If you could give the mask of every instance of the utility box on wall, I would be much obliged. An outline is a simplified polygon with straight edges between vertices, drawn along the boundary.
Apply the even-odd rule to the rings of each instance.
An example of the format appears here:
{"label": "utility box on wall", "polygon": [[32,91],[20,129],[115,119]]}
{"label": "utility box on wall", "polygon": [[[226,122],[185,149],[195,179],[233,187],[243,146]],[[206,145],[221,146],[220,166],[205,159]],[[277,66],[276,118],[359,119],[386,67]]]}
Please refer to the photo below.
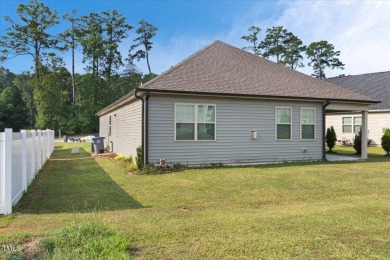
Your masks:
{"label": "utility box on wall", "polygon": [[254,140],[257,139],[257,131],[253,130],[251,130],[250,133],[250,139]]}

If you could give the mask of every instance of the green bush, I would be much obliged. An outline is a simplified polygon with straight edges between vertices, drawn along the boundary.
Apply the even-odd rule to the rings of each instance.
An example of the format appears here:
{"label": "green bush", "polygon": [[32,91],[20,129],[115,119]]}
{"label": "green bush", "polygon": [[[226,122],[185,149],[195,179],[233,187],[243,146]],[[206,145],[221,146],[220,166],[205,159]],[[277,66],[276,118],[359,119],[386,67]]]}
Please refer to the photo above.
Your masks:
{"label": "green bush", "polygon": [[130,171],[132,172],[137,170],[137,166],[134,163],[134,161],[132,155],[131,155],[127,157],[123,156],[117,156],[113,159],[119,162],[118,163],[122,165],[128,172]]}
{"label": "green bush", "polygon": [[128,259],[129,257],[128,251],[130,247],[128,240],[118,235],[116,231],[99,223],[93,221],[88,223],[78,224],[75,223],[65,228],[59,233],[45,240],[41,241],[41,246],[43,250],[41,257],[51,259]]}
{"label": "green bush", "polygon": [[353,148],[355,149],[356,153],[357,154],[361,154],[361,145],[362,141],[361,132],[362,132],[360,127],[360,131],[357,133],[355,133],[355,138],[353,140]]}
{"label": "green bush", "polygon": [[337,139],[336,133],[332,125],[330,128],[327,128],[326,137],[326,143],[328,147],[330,152],[332,151],[332,150],[335,146]]}
{"label": "green bush", "polygon": [[114,160],[121,161],[125,161],[126,157],[125,156],[121,156],[117,155],[114,159]]}
{"label": "green bush", "polygon": [[[355,149],[356,153],[357,154],[361,154],[362,145],[361,147],[362,139],[362,128],[359,129],[361,130],[357,133],[355,133],[355,138],[353,140],[353,148]],[[371,142],[372,140],[370,139],[368,140],[367,141],[367,147]]]}
{"label": "green bush", "polygon": [[386,151],[387,156],[390,156],[390,129],[386,129],[384,134],[381,139],[381,144],[382,148]]}
{"label": "green bush", "polygon": [[136,164],[138,169],[141,170],[142,170],[144,166],[143,159],[142,146],[138,146],[140,147],[137,147],[136,152],[137,153],[136,160]]}

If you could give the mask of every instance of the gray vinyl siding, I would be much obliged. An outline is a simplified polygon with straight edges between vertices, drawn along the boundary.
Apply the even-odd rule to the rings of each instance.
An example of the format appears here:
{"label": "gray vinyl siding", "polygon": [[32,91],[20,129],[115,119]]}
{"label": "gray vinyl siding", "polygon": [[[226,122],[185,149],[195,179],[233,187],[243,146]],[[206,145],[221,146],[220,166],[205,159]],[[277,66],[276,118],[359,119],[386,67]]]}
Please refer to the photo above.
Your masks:
{"label": "gray vinyl siding", "polygon": [[[100,117],[100,122],[99,135],[105,137],[105,145],[113,145],[113,151],[120,155],[127,156],[132,155],[134,159],[136,155],[136,148],[142,143],[141,139],[142,123],[142,103],[140,100],[136,100],[131,103],[125,105],[111,112]],[[109,131],[109,116],[111,116],[111,136],[108,135]]]}
{"label": "gray vinyl siding", "polygon": [[[157,163],[162,157],[168,162],[177,162],[190,165],[216,163],[252,163],[305,160],[318,160],[322,158],[322,104],[315,102],[294,102],[272,101],[249,99],[202,97],[188,96],[173,96],[152,94],[149,100],[149,138],[148,142],[149,150],[149,163]],[[174,113],[175,103],[188,103],[201,104],[216,104],[216,141],[174,141]],[[275,140],[275,107],[292,107],[292,140]],[[316,108],[316,127],[315,140],[300,140],[300,111],[302,107],[309,107]],[[250,130],[257,130],[257,140],[250,140]],[[301,152],[305,148],[307,152]]]}
{"label": "gray vinyl siding", "polygon": [[111,114],[107,114],[100,117],[99,118],[99,136],[102,136],[107,138],[109,130],[109,115]]}

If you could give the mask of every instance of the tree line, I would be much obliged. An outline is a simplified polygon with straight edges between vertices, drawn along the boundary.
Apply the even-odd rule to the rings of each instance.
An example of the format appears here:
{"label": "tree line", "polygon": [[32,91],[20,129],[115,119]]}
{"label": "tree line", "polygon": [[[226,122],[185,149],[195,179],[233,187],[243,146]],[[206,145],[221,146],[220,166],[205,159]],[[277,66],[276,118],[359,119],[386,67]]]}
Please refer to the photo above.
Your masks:
{"label": "tree line", "polygon": [[[153,45],[153,39],[159,28],[142,19],[135,28],[127,23],[125,17],[115,9],[79,16],[76,9],[60,16],[57,11],[37,0],[30,0],[29,4],[19,4],[16,11],[21,21],[17,22],[8,16],[4,17],[4,26],[8,25],[5,35],[0,35],[0,62],[22,55],[29,56],[33,62],[32,70],[15,74],[4,67],[0,67],[0,132],[6,127],[11,127],[17,130],[24,128],[29,129],[61,129],[63,133],[72,134],[94,132],[98,132],[98,120],[95,113],[136,87],[156,76],[151,70],[150,55]],[[264,39],[259,39],[260,27],[251,26],[248,35],[241,37],[250,44],[245,49],[265,58],[275,58],[277,62],[294,69],[304,66],[302,56],[305,52],[314,71],[313,76],[319,78],[325,78],[325,68],[343,68],[344,64],[338,58],[340,52],[334,50],[334,46],[326,41],[314,42],[307,46],[296,36],[281,26],[272,27],[266,30]],[[135,30],[136,35],[125,58],[119,50],[120,44],[129,37],[130,30]],[[81,74],[75,73],[75,60],[76,50],[81,50],[85,73]],[[148,70],[148,74],[144,74],[134,65],[135,60],[145,60]],[[71,72],[67,69],[61,53],[71,53]],[[51,33],[59,25],[66,26],[65,30],[56,34]]]}
{"label": "tree line", "polygon": [[326,78],[325,69],[328,68],[335,69],[333,68],[344,69],[344,65],[339,59],[340,51],[335,51],[334,45],[324,40],[311,43],[307,46],[303,44],[302,40],[282,26],[276,26],[266,29],[265,35],[263,40],[259,40],[260,27],[252,26],[248,29],[250,34],[240,37],[250,45],[243,48],[243,49],[251,51],[257,56],[261,56],[268,59],[272,58],[276,59],[276,62],[285,65],[292,69],[306,66],[303,62],[303,54],[306,54],[308,61],[308,66],[312,67],[313,71],[312,76],[321,79]]}
{"label": "tree line", "polygon": [[[29,4],[19,4],[16,12],[22,22],[16,22],[8,16],[3,17],[9,26],[6,30],[6,34],[0,36],[0,43],[1,49],[0,60],[5,61],[16,56],[25,55],[30,56],[33,62],[32,71],[25,71],[16,75],[4,67],[0,67],[0,131],[7,127],[11,127],[17,130],[24,128],[53,129],[60,129],[67,134],[94,132],[98,131],[98,120],[95,113],[136,87],[156,76],[151,69],[149,56],[153,46],[153,38],[159,29],[145,20],[141,20],[136,28],[128,24],[125,17],[116,10],[109,10],[82,16],[77,16],[77,10],[63,14],[61,18],[57,11],[36,0],[30,0]],[[123,58],[119,48],[120,43],[129,37],[129,32],[134,29],[137,36],[130,47],[127,56]],[[85,74],[75,73],[75,54],[77,49],[81,48]],[[135,60],[139,61],[145,59],[149,73],[144,75],[134,64]],[[59,55],[66,52],[71,52],[71,71],[66,70],[64,59]],[[57,34],[50,33],[59,24],[66,25],[66,30]]]}

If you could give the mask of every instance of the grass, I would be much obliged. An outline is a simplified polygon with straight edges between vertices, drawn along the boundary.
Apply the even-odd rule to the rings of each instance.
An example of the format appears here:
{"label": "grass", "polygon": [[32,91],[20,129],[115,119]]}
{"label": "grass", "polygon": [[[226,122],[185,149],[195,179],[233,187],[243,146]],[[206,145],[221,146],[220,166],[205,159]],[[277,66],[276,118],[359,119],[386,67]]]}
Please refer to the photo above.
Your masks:
{"label": "grass", "polygon": [[124,259],[128,258],[128,251],[130,247],[128,241],[124,238],[118,235],[116,231],[97,222],[92,221],[80,224],[73,223],[54,236],[44,240],[41,243],[43,251],[42,258],[55,259]]}
{"label": "grass", "polygon": [[[377,146],[378,147],[368,147],[369,158],[368,161],[378,162],[382,161],[385,162],[389,160],[385,155],[386,155],[386,153],[381,147]],[[331,150],[334,151],[336,155],[346,156],[350,156],[359,158],[362,156],[355,153],[357,152],[353,149],[353,147],[340,146],[336,146],[336,147]]]}
{"label": "grass", "polygon": [[[330,259],[387,259],[390,254],[390,186],[389,170],[390,161],[379,148],[369,148],[370,159],[364,162],[308,163],[292,163],[245,167],[229,167],[214,169],[190,169],[180,172],[161,175],[129,175],[112,159],[80,159],[88,156],[86,144],[66,144],[61,147],[57,145],[55,152],[14,210],[14,217],[0,217],[0,242],[20,246],[28,252],[28,242],[35,238],[42,238],[46,241],[58,239],[73,223],[102,223],[116,239],[124,239],[127,244],[118,253],[128,248],[127,254],[122,258],[205,258]],[[75,249],[62,247],[63,259],[72,259],[72,252],[84,247],[80,246]],[[353,154],[353,148],[336,147],[337,154]],[[76,155],[70,153],[71,145],[81,145],[81,153]],[[41,246],[36,253],[46,254],[45,246]],[[103,243],[104,248],[110,249],[109,243]],[[92,241],[86,235],[87,245]],[[102,235],[95,235],[97,241]]]}

